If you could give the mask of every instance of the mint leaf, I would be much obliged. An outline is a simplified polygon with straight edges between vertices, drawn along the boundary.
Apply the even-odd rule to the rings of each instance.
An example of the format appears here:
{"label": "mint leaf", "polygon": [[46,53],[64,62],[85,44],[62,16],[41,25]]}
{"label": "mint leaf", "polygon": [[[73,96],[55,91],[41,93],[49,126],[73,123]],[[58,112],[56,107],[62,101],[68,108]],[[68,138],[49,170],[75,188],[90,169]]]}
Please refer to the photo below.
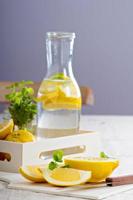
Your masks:
{"label": "mint leaf", "polygon": [[52,161],[51,161],[48,166],[49,169],[52,170],[58,167],[58,164],[56,162]]}
{"label": "mint leaf", "polygon": [[[58,162],[63,162],[63,160],[62,159],[64,154],[62,150],[57,150],[53,152],[53,161],[50,162],[48,166],[49,169],[52,170],[58,167]],[[67,165],[63,165],[65,166],[62,166],[62,168],[66,168],[70,166]]]}
{"label": "mint leaf", "polygon": [[56,150],[55,152],[54,150],[53,156],[53,160],[57,162],[63,162],[63,160],[62,159],[64,154],[62,150]]}
{"label": "mint leaf", "polygon": [[100,152],[100,158],[109,158],[104,152]]}

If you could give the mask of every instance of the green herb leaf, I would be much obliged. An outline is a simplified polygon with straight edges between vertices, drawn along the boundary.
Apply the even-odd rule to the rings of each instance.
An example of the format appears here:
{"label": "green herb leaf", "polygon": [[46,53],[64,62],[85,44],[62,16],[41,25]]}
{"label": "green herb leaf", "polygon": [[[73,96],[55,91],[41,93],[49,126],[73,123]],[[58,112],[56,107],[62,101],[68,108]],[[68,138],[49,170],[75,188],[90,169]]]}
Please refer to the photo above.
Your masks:
{"label": "green herb leaf", "polygon": [[109,158],[104,152],[100,152],[100,157],[103,158]]}
{"label": "green herb leaf", "polygon": [[53,160],[57,162],[63,162],[63,160],[62,159],[64,154],[62,150],[56,150],[55,152],[54,150],[53,156]]}
{"label": "green herb leaf", "polygon": [[37,112],[37,104],[35,100],[34,99],[34,91],[31,87],[27,87],[28,84],[32,84],[34,82],[30,81],[26,81],[22,80],[24,81],[17,82],[7,87],[11,91],[5,97],[10,103],[9,107],[8,108],[9,111],[12,119],[13,119],[15,125],[17,125],[19,129],[23,129],[33,120],[35,115]]}
{"label": "green herb leaf", "polygon": [[58,167],[58,164],[56,162],[52,161],[51,161],[48,166],[49,169],[52,170]]}

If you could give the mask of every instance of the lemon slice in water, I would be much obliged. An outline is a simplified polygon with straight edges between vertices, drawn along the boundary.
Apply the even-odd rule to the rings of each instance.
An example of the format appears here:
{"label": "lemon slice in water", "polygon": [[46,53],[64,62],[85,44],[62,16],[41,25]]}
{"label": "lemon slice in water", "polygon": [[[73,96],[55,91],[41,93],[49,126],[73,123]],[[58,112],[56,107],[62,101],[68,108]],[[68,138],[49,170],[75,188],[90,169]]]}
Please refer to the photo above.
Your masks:
{"label": "lemon slice in water", "polygon": [[50,77],[50,79],[55,80],[68,80],[70,78],[63,73],[56,73],[58,74],[54,74],[54,75]]}

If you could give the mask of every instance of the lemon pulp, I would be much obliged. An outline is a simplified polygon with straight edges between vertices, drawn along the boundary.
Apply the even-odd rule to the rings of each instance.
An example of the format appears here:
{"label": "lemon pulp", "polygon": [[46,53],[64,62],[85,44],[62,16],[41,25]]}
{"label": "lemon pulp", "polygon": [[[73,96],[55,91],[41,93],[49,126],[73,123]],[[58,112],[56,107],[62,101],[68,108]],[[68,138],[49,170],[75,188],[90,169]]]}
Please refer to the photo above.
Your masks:
{"label": "lemon pulp", "polygon": [[80,180],[80,174],[78,170],[74,170],[74,169],[69,170],[65,168],[56,168],[56,169],[52,171],[51,176],[52,178],[56,180],[69,182],[70,181],[75,181]]}
{"label": "lemon pulp", "polygon": [[47,182],[53,185],[60,186],[71,186],[81,184],[86,182],[90,179],[91,175],[91,172],[90,171],[86,171],[80,170],[69,168],[57,168],[53,170],[52,171],[46,168],[42,171],[44,177]]}

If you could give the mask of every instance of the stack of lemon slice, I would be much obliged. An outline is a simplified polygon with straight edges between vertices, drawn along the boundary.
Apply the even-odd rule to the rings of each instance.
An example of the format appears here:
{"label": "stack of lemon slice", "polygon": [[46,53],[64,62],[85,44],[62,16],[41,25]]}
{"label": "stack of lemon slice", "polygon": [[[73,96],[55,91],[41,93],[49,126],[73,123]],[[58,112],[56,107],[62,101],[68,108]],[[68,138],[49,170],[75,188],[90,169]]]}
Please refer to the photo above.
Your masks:
{"label": "stack of lemon slice", "polygon": [[36,182],[47,182],[53,185],[60,186],[71,186],[81,184],[88,182],[98,182],[106,179],[113,171],[119,164],[118,160],[117,159],[105,158],[107,159],[101,158],[75,158],[67,157],[69,158],[65,158],[64,162],[71,167],[68,168],[58,167],[52,170],[49,170],[47,166],[30,166],[24,167],[22,166],[19,170],[19,171],[22,175],[22,176],[31,181]]}
{"label": "stack of lemon slice", "polygon": [[85,183],[86,182],[91,178],[91,173],[90,171],[76,170],[78,169],[68,168],[64,168],[58,167],[60,168],[55,168],[54,170],[50,170],[46,167],[42,168],[41,166],[40,168],[37,166],[28,166],[26,167],[21,167],[19,170],[22,176],[31,181],[36,182],[47,182],[53,185],[60,186],[71,186]]}
{"label": "stack of lemon slice", "polygon": [[45,109],[80,109],[81,107],[81,98],[79,93],[78,95],[77,89],[72,81],[69,77],[65,76],[62,74],[56,74],[48,79],[43,81],[39,90],[40,97],[39,95],[38,100],[38,101],[42,102],[44,110]]}

